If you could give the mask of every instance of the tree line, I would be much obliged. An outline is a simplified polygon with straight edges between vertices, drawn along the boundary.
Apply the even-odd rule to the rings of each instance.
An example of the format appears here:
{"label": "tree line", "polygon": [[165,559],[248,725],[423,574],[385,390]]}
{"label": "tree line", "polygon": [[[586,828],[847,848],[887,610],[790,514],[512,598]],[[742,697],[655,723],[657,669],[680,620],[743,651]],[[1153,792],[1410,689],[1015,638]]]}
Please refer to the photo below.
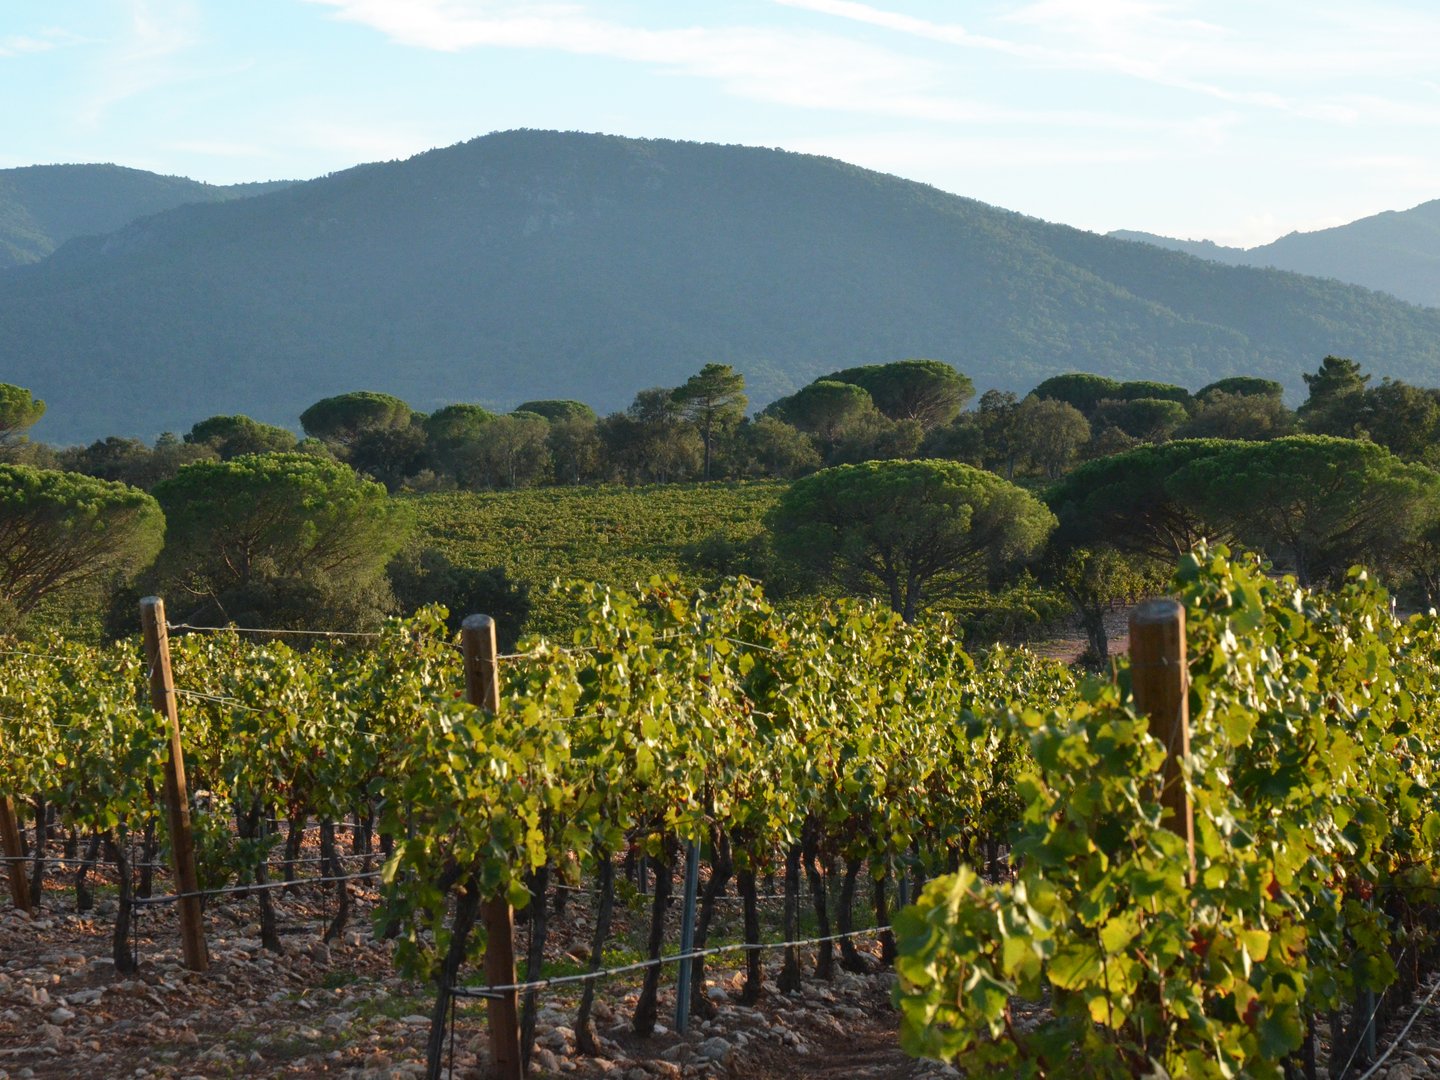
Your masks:
{"label": "tree line", "polygon": [[909,621],[936,603],[1001,588],[1027,573],[1074,607],[1098,663],[1108,655],[1104,615],[1116,603],[1158,588],[1178,557],[1201,537],[1261,550],[1305,584],[1333,584],[1354,562],[1371,566],[1418,603],[1440,603],[1440,477],[1434,471],[1440,392],[1387,380],[1376,387],[1354,361],[1328,356],[1306,380],[1310,395],[1297,411],[1286,408],[1279,384],[1247,376],[1222,379],[1193,393],[1174,385],[1074,373],[1049,378],[1025,397],[990,390],[972,410],[970,379],[936,360],[912,360],[836,371],[748,418],[743,377],[725,365],[709,364],[679,387],[641,391],[631,409],[603,418],[574,400],[533,401],[502,417],[470,403],[421,414],[393,396],[360,391],[318,401],[301,416],[306,437],[241,416],[215,416],[152,446],[115,439],[58,451],[23,439],[45,407],[26,390],[0,386],[0,449],[10,460],[0,478],[0,587],[11,624],[56,593],[102,581],[113,591],[116,629],[129,627],[133,595],[114,583],[140,577],[141,587],[180,590],[196,617],[263,625],[366,625],[388,610],[440,599],[455,608],[485,606],[523,619],[527,598],[498,568],[481,573],[409,544],[411,517],[385,490],[525,486],[542,472],[552,482],[779,476],[795,478],[768,520],[765,557],[732,569],[799,568],[812,585],[880,596]]}
{"label": "tree line", "polygon": [[7,460],[83,473],[149,490],[188,463],[254,453],[295,451],[340,460],[394,491],[509,489],[546,484],[655,483],[754,478],[792,479],[834,465],[895,458],[942,458],[986,468],[1010,479],[1057,480],[1079,464],[1145,445],[1192,437],[1255,441],[1305,433],[1367,439],[1408,460],[1440,465],[1440,391],[1386,379],[1376,387],[1352,360],[1327,356],[1317,372],[1304,376],[1311,393],[1297,411],[1286,406],[1280,383],[1247,375],[1220,379],[1193,393],[1179,385],[1074,372],[1046,379],[1025,396],[992,389],[975,400],[970,377],[936,360],[909,360],[845,369],[825,376],[749,416],[744,376],[725,364],[708,364],[679,387],[642,389],[627,410],[601,417],[583,402],[562,399],[527,401],[503,415],[472,403],[454,403],[427,414],[390,395],[361,390],[317,401],[301,415],[302,435],[240,415],[207,417],[182,436],[165,433],[152,444],[115,435],[81,447],[54,448],[22,439],[31,395],[13,386],[0,406],[0,444]]}

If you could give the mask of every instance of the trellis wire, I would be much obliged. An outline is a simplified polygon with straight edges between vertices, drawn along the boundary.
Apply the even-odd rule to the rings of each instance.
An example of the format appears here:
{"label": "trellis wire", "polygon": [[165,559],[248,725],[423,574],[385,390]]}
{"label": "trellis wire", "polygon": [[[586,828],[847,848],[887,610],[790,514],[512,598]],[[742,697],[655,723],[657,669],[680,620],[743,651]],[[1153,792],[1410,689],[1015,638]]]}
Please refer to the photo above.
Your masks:
{"label": "trellis wire", "polygon": [[[89,860],[77,857],[51,856],[47,855],[43,857],[48,864],[99,867],[112,867],[120,865],[113,860],[99,859]],[[328,861],[326,856],[306,856],[293,859],[279,858],[268,859],[258,865],[273,866],[310,864]],[[338,860],[374,859],[379,857],[378,853],[365,853],[340,853],[330,858]],[[167,870],[171,867],[168,863],[140,861],[131,863],[133,867]],[[18,857],[0,856],[0,864],[17,862],[23,863],[32,862],[35,856],[24,856]]]}
{"label": "trellis wire", "polygon": [[333,883],[382,877],[382,872],[378,870],[349,875],[306,878],[288,882],[284,881],[238,886],[232,886],[211,890],[199,890],[187,893],[167,894],[158,897],[138,898],[133,902],[135,906],[155,906],[174,903],[187,898],[240,894],[281,889],[292,889],[299,885]]}
{"label": "trellis wire", "polygon": [[891,931],[891,927],[886,925],[815,938],[783,942],[759,943],[740,943],[712,947],[664,956],[617,967],[574,975],[559,976],[523,983],[477,987],[451,987],[448,992],[455,997],[491,999],[510,993],[521,993],[598,980],[620,974],[727,953],[803,947]]}
{"label": "trellis wire", "polygon": [[[1357,1079],[1368,1080],[1382,1067],[1384,1063],[1395,1050],[1403,1044],[1406,1035],[1415,1021],[1430,1004],[1440,989],[1440,979],[1437,980],[1427,996],[1414,1011],[1398,1035],[1370,1068]],[[1347,1062],[1346,1071],[1348,1072],[1350,1062]],[[1352,1050],[1351,1062],[1355,1056]]]}
{"label": "trellis wire", "polygon": [[304,636],[366,638],[373,639],[385,636],[379,632],[364,632],[354,631],[257,628],[233,626],[206,626],[194,625],[182,622],[177,624],[167,624],[167,631],[218,632]]}

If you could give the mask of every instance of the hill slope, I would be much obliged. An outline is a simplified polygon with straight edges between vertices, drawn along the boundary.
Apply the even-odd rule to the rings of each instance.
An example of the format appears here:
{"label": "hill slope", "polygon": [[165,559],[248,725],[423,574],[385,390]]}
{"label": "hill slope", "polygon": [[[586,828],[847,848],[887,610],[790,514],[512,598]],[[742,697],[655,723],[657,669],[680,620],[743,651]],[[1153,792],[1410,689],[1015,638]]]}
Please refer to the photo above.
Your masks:
{"label": "hill slope", "polygon": [[1226,264],[1276,268],[1314,276],[1326,277],[1383,291],[1413,303],[1440,308],[1440,200],[1434,200],[1404,211],[1389,211],[1337,227],[1305,233],[1293,232],[1271,243],[1249,249],[1219,246],[1208,241],[1177,240],[1141,232],[1119,231],[1108,234],[1114,238],[1142,241]]}
{"label": "hill slope", "polygon": [[220,186],[108,164],[33,166],[0,170],[0,270],[39,261],[71,238],[111,232],[138,218],[189,203],[223,201],[285,187],[289,182],[260,183]]}
{"label": "hill slope", "polygon": [[1228,265],[1256,265],[1248,261],[1250,252],[1244,248],[1220,245],[1208,240],[1192,240],[1180,239],[1134,230],[1115,230],[1106,234],[1109,238],[1145,243]]}
{"label": "hill slope", "polygon": [[1232,268],[1054,225],[836,161],[766,149],[525,131],[497,134],[395,163],[363,166],[254,198],[177,208],[101,237],[73,241],[43,263],[0,275],[0,379],[30,387],[51,405],[38,436],[61,440],[178,429],[212,413],[242,411],[266,421],[292,424],[303,407],[323,396],[358,388],[393,392],[425,410],[455,399],[509,405],[529,397],[578,397],[603,410],[623,407],[640,387],[676,384],[708,361],[731,363],[746,374],[757,406],[829,370],[862,363],[925,355],[954,363],[982,385],[1026,389],[1055,372],[1077,369],[1198,384],[1236,372],[1273,376],[1295,388],[1326,352],[1344,353],[1383,373],[1432,382],[1440,375],[1440,314],[1347,286],[1263,270]]}

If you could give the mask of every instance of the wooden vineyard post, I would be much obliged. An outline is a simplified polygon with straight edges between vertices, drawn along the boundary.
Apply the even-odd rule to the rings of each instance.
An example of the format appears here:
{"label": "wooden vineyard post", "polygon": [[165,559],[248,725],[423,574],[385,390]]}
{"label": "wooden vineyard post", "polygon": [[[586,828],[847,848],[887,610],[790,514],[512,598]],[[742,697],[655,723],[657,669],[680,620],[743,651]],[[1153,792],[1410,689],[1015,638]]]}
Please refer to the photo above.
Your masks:
{"label": "wooden vineyard post", "polygon": [[171,669],[167,627],[163,599],[151,596],[140,600],[141,623],[149,673],[149,683],[152,706],[166,718],[170,745],[165,771],[165,796],[177,892],[183,897],[178,901],[184,963],[189,970],[200,972],[208,970],[208,958],[194,855],[194,847],[177,704]]}
{"label": "wooden vineyard post", "polygon": [[[484,615],[471,615],[463,620],[461,632],[467,702],[496,714],[500,706],[496,627],[494,620]],[[523,1075],[519,1025],[518,994],[513,989],[487,1001],[492,1058],[492,1074],[502,1080],[519,1080]],[[484,972],[486,985],[507,986],[516,983],[513,929],[513,911],[506,897],[498,896],[483,900],[481,914],[487,933]]]}
{"label": "wooden vineyard post", "polygon": [[16,908],[28,913],[33,910],[30,895],[29,884],[25,873],[24,858],[13,801],[9,796],[0,797],[0,846],[6,859],[12,899]]}
{"label": "wooden vineyard post", "polygon": [[[680,952],[682,956],[693,952],[696,924],[699,879],[700,845],[692,838],[686,846],[686,874],[683,903]],[[678,963],[675,1021],[675,1031],[683,1036],[689,1029],[689,1013],[692,988],[692,961],[683,960]]]}
{"label": "wooden vineyard post", "polygon": [[1165,810],[1162,821],[1186,841],[1191,881],[1194,877],[1195,855],[1193,811],[1182,773],[1182,763],[1189,758],[1188,674],[1184,606],[1170,598],[1146,601],[1135,608],[1130,617],[1130,654],[1133,694],[1137,710],[1150,717],[1150,732],[1166,746],[1167,753],[1162,772],[1162,805]]}

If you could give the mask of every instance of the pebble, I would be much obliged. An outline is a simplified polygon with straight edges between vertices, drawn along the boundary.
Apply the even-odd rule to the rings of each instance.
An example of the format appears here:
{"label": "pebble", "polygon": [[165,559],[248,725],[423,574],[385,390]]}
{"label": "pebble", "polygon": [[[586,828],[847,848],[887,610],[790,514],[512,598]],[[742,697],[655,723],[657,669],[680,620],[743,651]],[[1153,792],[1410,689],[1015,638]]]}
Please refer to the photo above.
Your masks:
{"label": "pebble", "polygon": [[699,1056],[708,1060],[723,1064],[728,1059],[732,1052],[731,1042],[717,1036],[713,1036],[701,1043],[698,1049]]}

